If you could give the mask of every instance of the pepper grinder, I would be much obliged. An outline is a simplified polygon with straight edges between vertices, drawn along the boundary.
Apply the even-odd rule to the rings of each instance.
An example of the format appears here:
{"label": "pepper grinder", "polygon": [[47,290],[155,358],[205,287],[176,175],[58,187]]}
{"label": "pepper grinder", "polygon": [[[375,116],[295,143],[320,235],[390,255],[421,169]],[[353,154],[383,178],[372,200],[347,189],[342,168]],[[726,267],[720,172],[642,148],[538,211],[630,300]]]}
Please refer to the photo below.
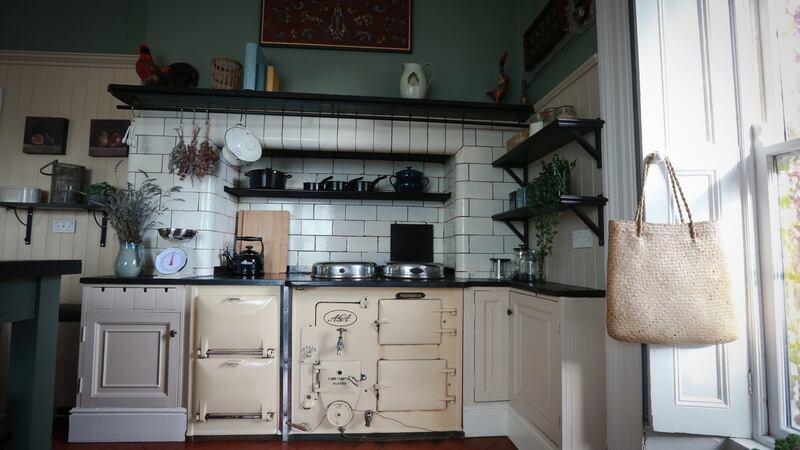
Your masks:
{"label": "pepper grinder", "polygon": [[494,258],[490,258],[491,264],[491,278],[498,280],[503,280],[506,278],[505,269],[506,264],[511,260],[507,258],[496,258],[492,257]]}

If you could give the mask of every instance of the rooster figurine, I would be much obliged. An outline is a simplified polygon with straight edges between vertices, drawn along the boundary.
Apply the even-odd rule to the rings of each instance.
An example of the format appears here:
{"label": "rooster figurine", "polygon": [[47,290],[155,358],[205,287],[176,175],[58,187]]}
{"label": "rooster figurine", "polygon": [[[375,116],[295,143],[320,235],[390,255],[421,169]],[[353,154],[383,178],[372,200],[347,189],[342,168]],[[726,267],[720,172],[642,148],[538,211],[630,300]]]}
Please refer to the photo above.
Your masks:
{"label": "rooster figurine", "polygon": [[496,104],[501,103],[509,88],[510,78],[504,71],[504,67],[507,57],[507,51],[504,51],[499,61],[499,74],[498,83],[496,87],[486,93],[486,95],[493,99]]}
{"label": "rooster figurine", "polygon": [[139,46],[139,57],[135,65],[136,72],[144,85],[151,86],[164,86],[190,88],[197,87],[199,78],[198,72],[192,65],[185,63],[174,63],[167,66],[159,66],[154,62],[151,50],[147,45],[143,44]]}

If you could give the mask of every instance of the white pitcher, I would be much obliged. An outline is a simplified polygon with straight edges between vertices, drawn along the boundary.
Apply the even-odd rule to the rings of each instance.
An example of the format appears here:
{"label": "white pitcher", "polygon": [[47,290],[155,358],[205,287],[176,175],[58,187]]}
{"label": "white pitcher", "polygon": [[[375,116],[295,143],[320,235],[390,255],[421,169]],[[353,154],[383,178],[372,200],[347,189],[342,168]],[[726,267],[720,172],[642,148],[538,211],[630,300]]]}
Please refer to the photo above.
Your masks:
{"label": "white pitcher", "polygon": [[[425,98],[427,90],[435,74],[435,67],[429,63],[422,64],[416,63],[401,63],[404,70],[400,80],[400,93],[402,98],[413,98],[420,99]],[[431,70],[431,75],[429,80],[422,69],[426,66],[430,66]]]}

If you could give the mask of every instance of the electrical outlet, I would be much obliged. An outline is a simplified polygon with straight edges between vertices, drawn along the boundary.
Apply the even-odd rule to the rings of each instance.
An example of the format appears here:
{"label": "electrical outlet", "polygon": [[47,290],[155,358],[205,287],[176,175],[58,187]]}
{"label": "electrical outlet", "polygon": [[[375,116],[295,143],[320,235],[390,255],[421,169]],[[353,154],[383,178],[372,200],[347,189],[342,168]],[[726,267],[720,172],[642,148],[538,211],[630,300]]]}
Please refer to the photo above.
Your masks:
{"label": "electrical outlet", "polygon": [[591,231],[585,229],[581,230],[573,231],[572,236],[573,244],[573,248],[591,248],[593,243],[593,239]]}
{"label": "electrical outlet", "polygon": [[53,221],[52,230],[53,233],[61,233],[74,234],[75,230],[76,222],[72,220],[57,219]]}

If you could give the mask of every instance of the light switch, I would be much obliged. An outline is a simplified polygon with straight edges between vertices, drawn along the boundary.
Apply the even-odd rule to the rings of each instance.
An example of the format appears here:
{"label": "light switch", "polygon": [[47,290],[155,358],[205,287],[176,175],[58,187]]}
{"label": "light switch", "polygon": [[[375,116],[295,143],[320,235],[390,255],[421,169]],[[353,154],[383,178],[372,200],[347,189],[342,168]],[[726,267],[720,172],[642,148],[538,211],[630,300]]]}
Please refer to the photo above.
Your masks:
{"label": "light switch", "polygon": [[69,220],[57,219],[53,221],[52,230],[53,233],[60,233],[75,234],[75,224],[76,224],[74,220]]}
{"label": "light switch", "polygon": [[585,229],[581,230],[573,231],[572,236],[573,244],[573,248],[591,248],[593,244],[593,236],[591,231]]}

